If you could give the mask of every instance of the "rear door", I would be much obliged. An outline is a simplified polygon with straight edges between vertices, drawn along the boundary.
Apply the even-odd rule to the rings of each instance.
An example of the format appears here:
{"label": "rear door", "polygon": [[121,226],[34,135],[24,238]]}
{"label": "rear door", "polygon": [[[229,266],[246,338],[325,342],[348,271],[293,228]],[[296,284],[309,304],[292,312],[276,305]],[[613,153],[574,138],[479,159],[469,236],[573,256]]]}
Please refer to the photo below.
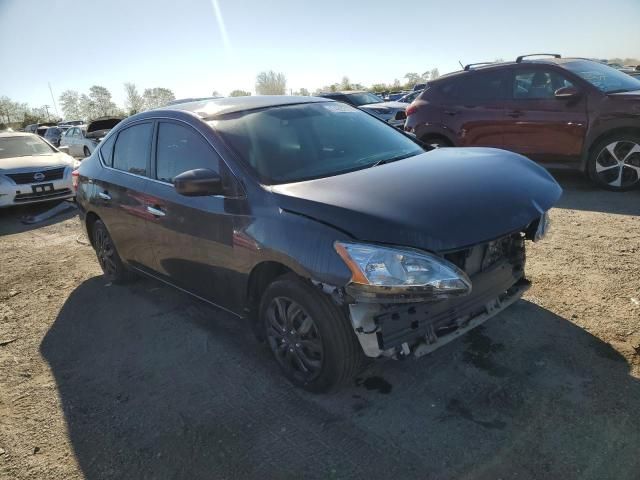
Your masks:
{"label": "rear door", "polygon": [[559,99],[555,97],[555,91],[560,88],[574,86],[561,70],[548,65],[528,65],[511,69],[511,96],[507,113],[507,123],[504,130],[505,148],[523,154],[534,160],[547,163],[573,162],[580,158],[588,124],[587,111],[587,94],[574,99]]}
{"label": "rear door", "polygon": [[146,199],[153,215],[149,222],[149,238],[155,257],[155,270],[169,282],[224,307],[230,307],[237,293],[233,291],[236,267],[233,254],[234,216],[232,212],[237,211],[235,200],[220,196],[188,197],[178,194],[173,185],[173,179],[182,172],[198,168],[207,168],[220,173],[223,178],[229,178],[224,162],[201,133],[186,123],[169,121],[158,121],[157,138],[155,145],[155,181],[150,183]]}
{"label": "rear door", "polygon": [[104,222],[122,259],[136,267],[146,270],[153,268],[153,255],[148,240],[147,221],[152,216],[148,213],[145,191],[149,182],[150,161],[153,129],[153,122],[148,121],[135,124],[119,131],[117,135],[109,138],[100,148],[100,157],[105,167],[98,178],[94,180],[95,188],[94,202],[98,214]]}
{"label": "rear door", "polygon": [[506,110],[508,98],[508,76],[504,70],[492,70],[487,72],[477,71],[461,75],[460,79],[447,83],[440,88],[439,96],[445,101],[441,111],[442,123],[454,132],[458,146],[481,146],[502,148],[504,143],[502,132],[506,119]]}

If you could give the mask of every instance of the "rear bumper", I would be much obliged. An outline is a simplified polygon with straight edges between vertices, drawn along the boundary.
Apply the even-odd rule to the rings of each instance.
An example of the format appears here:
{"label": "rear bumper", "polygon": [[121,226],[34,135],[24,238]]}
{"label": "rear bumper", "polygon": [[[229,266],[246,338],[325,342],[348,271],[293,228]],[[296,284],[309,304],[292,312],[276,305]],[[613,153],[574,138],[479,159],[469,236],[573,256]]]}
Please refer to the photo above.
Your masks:
{"label": "rear bumper", "polygon": [[411,355],[420,356],[431,352],[479,325],[500,312],[519,299],[531,284],[524,277],[522,269],[514,269],[511,263],[504,261],[473,277],[473,291],[469,296],[431,302],[395,304],[393,305],[356,303],[349,306],[352,324],[365,354],[370,357],[393,357]]}

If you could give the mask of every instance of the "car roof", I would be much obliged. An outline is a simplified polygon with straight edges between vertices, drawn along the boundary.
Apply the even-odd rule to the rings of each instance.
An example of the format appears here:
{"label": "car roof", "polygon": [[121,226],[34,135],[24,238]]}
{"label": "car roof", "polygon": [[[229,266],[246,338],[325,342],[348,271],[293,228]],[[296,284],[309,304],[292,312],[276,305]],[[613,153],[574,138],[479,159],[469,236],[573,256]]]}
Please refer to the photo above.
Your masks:
{"label": "car roof", "polygon": [[490,62],[467,65],[464,69],[445,74],[434,80],[428,83],[435,82],[471,72],[480,71],[487,71],[499,69],[509,66],[533,64],[552,65],[560,65],[575,61],[591,61],[597,63],[601,63],[599,61],[587,58],[575,57],[546,57],[542,58],[523,58],[519,61],[497,62]]}
{"label": "car roof", "polygon": [[329,92],[323,92],[318,95],[322,97],[326,95],[344,95],[362,93],[369,93],[363,90],[341,90],[343,91]]}
{"label": "car roof", "polygon": [[0,134],[0,138],[11,137],[20,137],[24,136],[25,137],[29,136],[34,137],[39,137],[37,136],[39,135],[28,132],[1,132]]}
{"label": "car roof", "polygon": [[187,111],[197,115],[203,119],[206,119],[225,114],[265,108],[279,106],[298,104],[333,101],[325,98],[301,96],[267,95],[265,96],[231,97],[170,105],[150,111],[154,112],[171,110],[178,111]]}

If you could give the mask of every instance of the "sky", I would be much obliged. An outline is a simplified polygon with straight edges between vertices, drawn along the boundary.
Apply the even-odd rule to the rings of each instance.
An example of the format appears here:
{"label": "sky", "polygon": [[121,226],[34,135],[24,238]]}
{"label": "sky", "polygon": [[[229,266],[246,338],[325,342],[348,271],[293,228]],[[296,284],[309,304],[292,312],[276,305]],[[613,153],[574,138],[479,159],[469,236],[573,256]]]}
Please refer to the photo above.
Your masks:
{"label": "sky", "polygon": [[488,0],[423,0],[412,2],[326,0],[319,2],[284,0],[0,0],[0,94],[36,107],[53,104],[47,83],[51,84],[56,101],[63,90],[70,89],[86,92],[92,84],[104,85],[112,92],[114,101],[122,106],[124,99],[123,82],[134,82],[139,88],[165,87],[173,90],[177,98],[207,96],[215,90],[226,96],[233,88],[254,91],[256,73],[271,69],[286,74],[288,90],[304,87],[311,91],[338,81],[345,75],[352,81],[368,85],[402,79],[406,72],[420,73],[437,67],[442,74],[459,68],[459,64],[513,58],[524,53],[549,52],[596,58],[640,57],[640,0],[567,0],[552,2],[523,2]]}

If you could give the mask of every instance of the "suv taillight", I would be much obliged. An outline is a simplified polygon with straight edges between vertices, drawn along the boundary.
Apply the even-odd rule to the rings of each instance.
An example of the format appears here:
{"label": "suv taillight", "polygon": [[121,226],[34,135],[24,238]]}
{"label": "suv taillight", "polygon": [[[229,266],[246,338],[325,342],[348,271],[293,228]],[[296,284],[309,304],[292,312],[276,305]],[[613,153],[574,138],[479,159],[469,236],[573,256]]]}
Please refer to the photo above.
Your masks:
{"label": "suv taillight", "polygon": [[72,184],[74,191],[76,191],[77,193],[79,182],[79,171],[77,170],[73,170],[71,176],[72,174]]}
{"label": "suv taillight", "polygon": [[409,105],[406,110],[406,115],[407,117],[413,114],[417,111],[417,107],[418,108],[416,104],[413,103]]}

